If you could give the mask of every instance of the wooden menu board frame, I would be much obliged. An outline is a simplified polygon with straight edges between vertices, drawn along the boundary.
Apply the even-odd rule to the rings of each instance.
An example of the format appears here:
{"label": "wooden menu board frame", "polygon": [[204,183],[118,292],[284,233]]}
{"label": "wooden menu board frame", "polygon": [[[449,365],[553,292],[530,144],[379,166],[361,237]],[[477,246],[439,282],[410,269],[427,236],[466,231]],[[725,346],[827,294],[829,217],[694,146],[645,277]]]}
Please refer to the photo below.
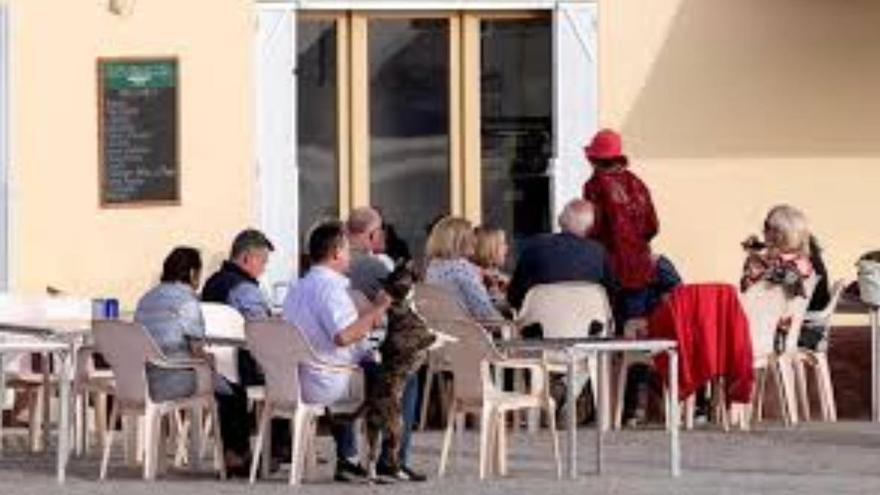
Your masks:
{"label": "wooden menu board frame", "polygon": [[[98,113],[98,154],[99,170],[98,179],[99,203],[101,208],[119,209],[152,206],[179,206],[181,202],[180,131],[180,92],[179,59],[175,56],[134,56],[132,57],[97,57],[96,62]],[[174,148],[173,161],[175,194],[173,199],[112,200],[108,198],[108,193],[106,181],[108,164],[105,153],[105,92],[106,88],[104,68],[109,64],[119,64],[121,63],[141,64],[146,63],[170,63],[174,65],[173,84],[173,89],[175,97],[174,118]]]}

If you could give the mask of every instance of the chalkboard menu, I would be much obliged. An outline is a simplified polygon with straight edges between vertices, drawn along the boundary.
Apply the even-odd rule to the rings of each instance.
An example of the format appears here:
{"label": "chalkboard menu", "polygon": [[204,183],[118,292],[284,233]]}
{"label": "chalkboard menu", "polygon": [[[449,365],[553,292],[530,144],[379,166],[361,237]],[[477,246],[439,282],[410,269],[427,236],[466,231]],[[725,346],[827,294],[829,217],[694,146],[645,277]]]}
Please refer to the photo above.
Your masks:
{"label": "chalkboard menu", "polygon": [[99,117],[100,200],[102,206],[121,206],[143,204],[176,204],[180,202],[179,185],[178,135],[178,60],[171,58],[151,59],[98,59]]}

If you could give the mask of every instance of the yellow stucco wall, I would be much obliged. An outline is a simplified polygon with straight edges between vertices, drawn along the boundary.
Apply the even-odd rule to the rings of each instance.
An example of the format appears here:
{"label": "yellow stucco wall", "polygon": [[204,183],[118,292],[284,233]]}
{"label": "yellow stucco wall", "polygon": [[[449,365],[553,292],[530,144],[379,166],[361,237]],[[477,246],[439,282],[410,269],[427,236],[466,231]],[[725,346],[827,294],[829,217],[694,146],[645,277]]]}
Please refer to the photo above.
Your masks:
{"label": "yellow stucco wall", "polygon": [[[13,288],[40,292],[48,283],[84,295],[114,294],[128,303],[155,280],[161,259],[172,245],[186,242],[202,248],[210,268],[223,256],[233,233],[254,220],[253,95],[253,8],[250,0],[139,0],[128,18],[109,14],[106,0],[8,0],[13,14],[13,136],[11,258]],[[661,233],[656,246],[674,259],[689,280],[736,280],[742,256],[738,243],[746,234],[758,231],[764,212],[774,203],[787,201],[804,208],[824,246],[832,276],[852,276],[855,257],[880,242],[880,223],[873,222],[872,212],[880,208],[880,97],[880,1],[859,0],[600,0],[600,103],[602,124],[622,129],[636,171],[649,182],[661,215]],[[180,59],[182,206],[100,210],[98,206],[96,60],[97,56],[177,55]]]}
{"label": "yellow stucco wall", "polygon": [[600,0],[600,66],[601,122],[622,130],[637,172],[650,184],[661,216],[661,233],[656,246],[673,257],[689,280],[736,280],[743,256],[738,244],[748,233],[759,232],[764,213],[775,203],[788,202],[804,209],[825,249],[831,277],[854,277],[853,263],[862,252],[880,245],[880,223],[875,220],[880,207],[880,2],[872,0]]}
{"label": "yellow stucco wall", "polygon": [[[253,219],[252,71],[253,13],[248,0],[152,0],[136,2],[130,17],[110,15],[106,0],[9,0],[13,18],[12,125],[13,129],[11,259],[12,288],[27,291],[42,291],[47,283],[82,295],[111,294],[121,296],[126,307],[134,303],[134,298],[157,279],[163,256],[178,242],[200,247],[207,262],[217,265],[235,232]],[[175,207],[152,207],[125,209],[99,209],[98,200],[96,58],[104,56],[150,56],[179,56],[180,165],[182,205]]]}

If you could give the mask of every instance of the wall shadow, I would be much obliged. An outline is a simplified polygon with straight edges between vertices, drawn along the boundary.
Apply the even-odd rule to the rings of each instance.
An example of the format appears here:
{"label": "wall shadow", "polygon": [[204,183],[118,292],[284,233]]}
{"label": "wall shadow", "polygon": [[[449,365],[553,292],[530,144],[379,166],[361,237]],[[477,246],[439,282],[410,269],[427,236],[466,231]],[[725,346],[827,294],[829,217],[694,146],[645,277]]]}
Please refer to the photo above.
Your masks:
{"label": "wall shadow", "polygon": [[623,129],[633,154],[642,158],[744,158],[845,156],[858,157],[880,155],[880,2],[873,0],[683,0],[642,89],[624,121]]}

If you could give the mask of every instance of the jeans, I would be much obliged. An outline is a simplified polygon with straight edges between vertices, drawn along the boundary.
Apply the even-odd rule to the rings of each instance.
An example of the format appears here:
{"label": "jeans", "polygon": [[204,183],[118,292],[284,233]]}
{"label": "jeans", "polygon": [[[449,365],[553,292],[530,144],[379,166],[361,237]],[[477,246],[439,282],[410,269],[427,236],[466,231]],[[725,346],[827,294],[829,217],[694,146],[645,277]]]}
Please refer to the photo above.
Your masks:
{"label": "jeans", "polygon": [[[401,466],[407,466],[409,462],[409,454],[412,428],[416,420],[418,401],[418,378],[416,374],[412,374],[407,379],[402,399],[402,407],[404,426],[401,441],[399,456]],[[338,459],[352,459],[358,457],[357,435],[353,424],[349,422],[343,424],[333,425],[332,433],[336,447]],[[368,380],[379,371],[379,366],[375,363],[361,363]],[[378,463],[387,465],[389,453],[386,441],[383,438],[382,450]]]}

